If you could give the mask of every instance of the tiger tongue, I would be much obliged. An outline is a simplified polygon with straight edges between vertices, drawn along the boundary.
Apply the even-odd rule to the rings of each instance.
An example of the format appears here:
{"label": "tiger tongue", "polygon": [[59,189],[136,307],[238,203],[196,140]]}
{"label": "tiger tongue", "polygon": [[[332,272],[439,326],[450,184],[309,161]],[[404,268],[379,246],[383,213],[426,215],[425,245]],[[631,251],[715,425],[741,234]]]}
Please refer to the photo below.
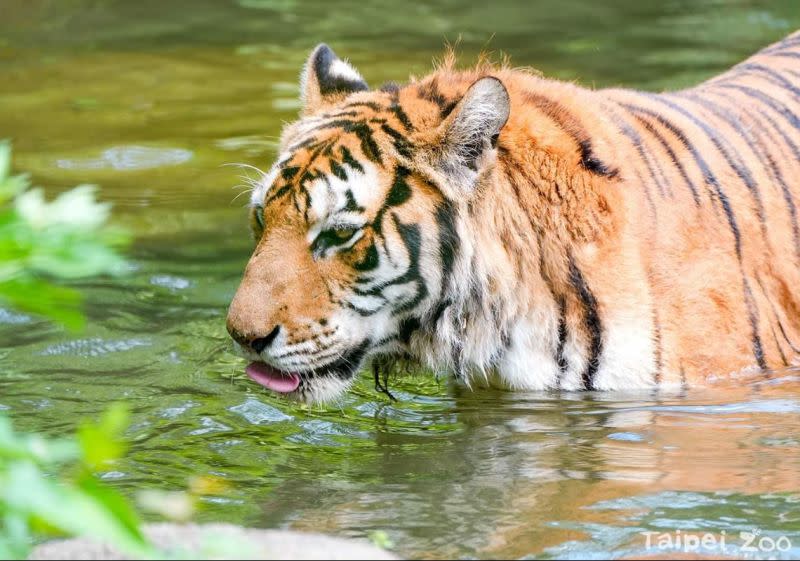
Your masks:
{"label": "tiger tongue", "polygon": [[253,380],[259,384],[273,391],[280,393],[289,393],[296,390],[300,384],[300,377],[297,373],[285,372],[276,369],[262,362],[253,362],[246,367],[246,374]]}

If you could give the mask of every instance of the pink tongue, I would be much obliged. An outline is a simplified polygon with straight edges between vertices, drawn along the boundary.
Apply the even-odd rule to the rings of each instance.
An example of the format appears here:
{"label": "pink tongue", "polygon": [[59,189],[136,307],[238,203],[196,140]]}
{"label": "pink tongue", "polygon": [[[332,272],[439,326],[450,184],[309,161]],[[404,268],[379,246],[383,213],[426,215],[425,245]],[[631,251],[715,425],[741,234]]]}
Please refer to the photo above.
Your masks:
{"label": "pink tongue", "polygon": [[300,378],[298,374],[294,373],[289,373],[280,371],[264,363],[258,362],[253,362],[246,367],[246,374],[253,380],[259,384],[273,391],[280,393],[289,393],[297,389],[300,383]]}

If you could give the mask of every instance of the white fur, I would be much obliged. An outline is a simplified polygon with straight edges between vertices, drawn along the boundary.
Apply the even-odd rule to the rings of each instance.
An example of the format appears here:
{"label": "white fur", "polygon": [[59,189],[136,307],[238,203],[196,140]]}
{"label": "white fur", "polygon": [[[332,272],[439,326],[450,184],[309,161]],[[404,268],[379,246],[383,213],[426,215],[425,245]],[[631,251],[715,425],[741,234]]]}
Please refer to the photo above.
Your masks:
{"label": "white fur", "polygon": [[655,350],[651,333],[652,325],[646,321],[647,315],[642,318],[633,317],[613,318],[605,318],[604,327],[605,339],[599,368],[594,379],[596,389],[603,390],[633,388],[655,385],[653,374],[655,370]]}
{"label": "white fur", "polygon": [[[351,168],[347,167],[348,181],[343,180],[331,174],[317,180],[306,186],[311,199],[311,208],[310,217],[315,221],[306,236],[310,244],[324,230],[339,226],[345,226],[358,228],[363,226],[365,217],[359,213],[348,212],[343,210],[347,203],[346,193],[349,189],[358,205],[366,208],[373,203],[378,194],[376,187],[378,173],[374,166],[363,163],[364,172],[360,172]],[[353,238],[349,245],[355,243],[361,236]]]}
{"label": "white fur", "polygon": [[360,73],[351,65],[346,61],[336,58],[327,69],[329,75],[344,79],[348,81],[364,81],[364,80]]}
{"label": "white fur", "polygon": [[[526,321],[520,321],[512,328],[511,344],[498,366],[498,370],[503,386],[513,390],[542,390],[555,387],[559,376],[559,367],[555,359],[555,350],[558,342],[552,336],[557,333],[557,317],[544,318],[546,323]],[[556,322],[555,326],[551,323],[554,318]]]}
{"label": "white fur", "polygon": [[277,160],[266,174],[265,173],[251,193],[251,198],[250,202],[251,206],[255,206],[263,204],[266,194],[275,181],[280,171],[280,166],[291,158],[291,154],[287,153],[284,153],[279,156]]}
{"label": "white fur", "polygon": [[312,404],[330,403],[343,395],[349,390],[353,383],[354,379],[352,378],[344,380],[340,378],[331,376],[314,378],[314,382],[305,386],[302,397],[303,401]]}
{"label": "white fur", "polygon": [[582,374],[588,366],[588,360],[586,348],[586,344],[580,341],[576,332],[572,329],[568,329],[562,355],[567,366],[566,371],[561,378],[560,389],[571,391],[575,391],[583,389],[583,383]]}
{"label": "white fur", "polygon": [[[468,158],[475,156],[469,152],[477,146],[484,146],[486,156],[490,155],[489,144],[491,137],[499,133],[508,118],[510,110],[510,101],[506,89],[499,80],[492,78],[482,78],[470,87],[456,110],[453,122],[447,130],[444,141],[446,148],[441,165],[448,176],[448,183],[467,188],[468,193],[474,185],[478,174],[469,164]],[[479,160],[478,170],[486,162]]]}

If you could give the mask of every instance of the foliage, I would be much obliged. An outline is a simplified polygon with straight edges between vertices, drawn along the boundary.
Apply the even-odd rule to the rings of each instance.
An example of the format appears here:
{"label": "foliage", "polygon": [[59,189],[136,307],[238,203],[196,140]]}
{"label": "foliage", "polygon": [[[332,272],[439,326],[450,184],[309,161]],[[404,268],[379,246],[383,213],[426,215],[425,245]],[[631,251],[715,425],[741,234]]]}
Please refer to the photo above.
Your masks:
{"label": "foliage", "polygon": [[0,140],[0,302],[22,310],[42,315],[61,323],[72,329],[79,329],[85,322],[80,310],[81,294],[73,289],[53,284],[52,279],[78,279],[105,274],[119,274],[125,270],[125,261],[116,251],[128,244],[128,237],[123,231],[106,226],[111,204],[95,202],[95,186],[82,185],[63,193],[49,203],[45,199],[41,188],[31,188],[27,175],[11,175],[11,147],[9,142]]}
{"label": "foliage", "polygon": [[368,535],[368,539],[377,547],[384,549],[390,549],[394,548],[394,543],[386,532],[382,530],[375,530]]}
{"label": "foliage", "polygon": [[[95,424],[82,424],[75,438],[50,440],[37,435],[22,435],[15,433],[8,418],[0,417],[0,513],[3,523],[0,533],[0,559],[24,559],[29,554],[34,535],[65,535],[90,537],[111,543],[121,551],[134,557],[145,558],[155,557],[155,552],[142,535],[139,519],[134,509],[122,495],[100,483],[93,473],[96,469],[106,467],[123,453],[125,448],[120,438],[129,418],[127,409],[119,405],[112,408]],[[58,473],[58,478],[50,477],[50,473]]]}
{"label": "foliage", "polygon": [[[143,533],[140,517],[129,500],[100,481],[94,473],[109,469],[127,450],[123,434],[128,425],[129,413],[126,406],[118,404],[108,410],[97,423],[83,423],[72,438],[46,439],[39,435],[25,435],[15,432],[8,417],[0,416],[0,559],[25,559],[30,554],[33,542],[43,538],[60,536],[83,537],[106,543],[127,556],[146,559],[163,558],[246,558],[251,552],[250,543],[228,543],[213,536],[196,551],[159,551],[149,543]],[[205,495],[218,495],[227,489],[220,480],[209,477],[199,477],[191,481],[188,492],[141,491],[137,498],[141,508],[175,521],[185,521],[193,516],[198,498]]]}

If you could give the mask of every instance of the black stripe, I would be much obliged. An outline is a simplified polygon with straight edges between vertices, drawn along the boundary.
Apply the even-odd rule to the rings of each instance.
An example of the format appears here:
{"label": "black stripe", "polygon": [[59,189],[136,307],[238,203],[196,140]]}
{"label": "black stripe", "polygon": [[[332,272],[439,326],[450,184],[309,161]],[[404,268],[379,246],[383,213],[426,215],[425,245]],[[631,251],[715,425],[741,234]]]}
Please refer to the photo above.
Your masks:
{"label": "black stripe", "polygon": [[281,169],[281,175],[284,180],[287,181],[291,181],[300,170],[300,166],[288,166]]}
{"label": "black stripe", "polygon": [[421,251],[421,239],[420,226],[417,224],[405,224],[401,222],[395,213],[392,213],[392,217],[398,232],[403,242],[407,249],[409,257],[409,265],[405,274],[398,278],[384,285],[384,287],[394,284],[402,284],[415,281],[416,291],[414,296],[397,307],[391,312],[394,314],[414,309],[428,294],[427,286],[423,277],[421,276],[419,268],[419,259]]}
{"label": "black stripe", "polygon": [[792,34],[781,40],[781,41],[774,45],[764,49],[756,54],[758,55],[766,54],[793,48],[800,47],[800,35]]}
{"label": "black stripe", "polygon": [[399,325],[399,338],[403,344],[408,345],[413,334],[415,332],[420,329],[421,325],[420,321],[415,317],[409,317],[402,320]]}
{"label": "black stripe", "polygon": [[[409,264],[406,272],[386,281],[381,282],[366,290],[355,288],[354,293],[363,296],[382,296],[382,292],[386,287],[399,284],[404,284],[416,281],[417,290],[414,297],[396,308],[392,313],[397,313],[408,310],[414,307],[429,294],[424,279],[419,272],[419,260],[421,248],[421,237],[419,224],[405,224],[400,221],[396,214],[392,212],[392,217],[396,228],[408,252]],[[386,212],[393,207],[405,203],[411,196],[411,192],[406,180],[411,172],[406,168],[399,166],[396,171],[393,186],[384,204],[378,212],[372,224],[372,230],[383,240],[383,220]],[[360,279],[356,282],[365,282],[372,279]]]}
{"label": "black stripe", "polygon": [[406,131],[410,132],[414,130],[414,127],[409,117],[399,103],[399,91],[395,91],[391,93],[391,103],[388,110],[395,116],[401,125]]}
{"label": "black stripe", "polygon": [[343,210],[350,212],[364,212],[365,208],[359,205],[358,204],[351,190],[347,189],[345,192],[346,202],[345,207],[344,205]]}
{"label": "black stripe", "polygon": [[663,366],[662,359],[662,347],[661,326],[657,307],[653,306],[652,312],[653,318],[653,335],[655,347],[655,363],[654,381],[656,385],[660,385],[662,378],[662,370]]}
{"label": "black stripe", "polygon": [[772,69],[756,63],[745,63],[738,66],[736,70],[744,70],[744,73],[753,73],[763,75],[767,77],[769,82],[786,89],[792,92],[796,98],[800,99],[800,89],[790,82],[784,77],[784,76]]}
{"label": "black stripe", "polygon": [[431,326],[435,326],[439,321],[442,317],[447,309],[452,305],[451,299],[447,298],[438,303],[430,315],[428,322]]}
{"label": "black stripe", "polygon": [[736,253],[740,262],[742,258],[741,249],[741,235],[735,215],[728,198],[722,189],[716,177],[705,160],[683,131],[659,113],[636,105],[623,103],[623,106],[634,112],[646,115],[653,118],[672,133],[691,154],[702,174],[707,186],[711,187],[713,194],[722,206],[731,231],[734,237]]}
{"label": "black stripe", "polygon": [[525,100],[535,105],[557,124],[559,128],[569,135],[575,143],[580,154],[580,165],[586,170],[599,175],[611,178],[618,177],[619,170],[601,161],[594,153],[591,141],[587,132],[576,116],[569,111],[565,106],[554,100],[538,93],[529,91],[525,93]]}
{"label": "black stripe", "polygon": [[782,57],[789,58],[800,59],[800,53],[794,52],[777,51],[775,52],[765,53],[766,56],[775,57]]}
{"label": "black stripe", "polygon": [[654,126],[646,119],[638,115],[634,115],[635,119],[660,143],[667,153],[674,166],[676,167],[679,173],[691,192],[696,205],[700,206],[700,198],[698,190],[694,183],[688,175],[681,161],[680,161],[672,148],[660,132],[656,130]]}
{"label": "black stripe", "polygon": [[649,99],[666,106],[686,117],[702,130],[726,161],[749,190],[756,205],[756,210],[765,240],[768,244],[767,223],[762,199],[757,185],[749,169],[738,152],[724,137],[720,135],[706,122],[700,119],[683,107],[673,102],[662,95],[645,94]]}
{"label": "black stripe", "polygon": [[312,136],[304,139],[293,144],[288,147],[288,151],[292,152],[317,144],[317,138]]}
{"label": "black stripe", "polygon": [[689,143],[688,138],[676,127],[659,113],[631,105],[625,105],[631,110],[652,116],[673,132],[690,151],[703,172],[707,182],[714,190],[723,207],[731,230],[734,236],[736,254],[738,259],[743,286],[744,296],[748,312],[748,317],[752,332],[751,337],[754,355],[759,365],[766,368],[763,351],[763,347],[761,343],[755,306],[749,284],[744,272],[741,248],[741,236],[733,210],[727,197],[721,189],[718,181],[694,146]]}
{"label": "black stripe", "polygon": [[386,198],[384,205],[386,207],[397,206],[406,202],[411,197],[412,192],[407,180],[411,173],[409,169],[403,166],[397,166],[393,183]]}
{"label": "black stripe", "polygon": [[788,366],[789,364],[779,341],[773,325],[771,325],[771,330],[775,344],[779,352],[779,355],[784,366]]}
{"label": "black stripe", "polygon": [[778,325],[780,331],[783,337],[793,352],[800,354],[800,348],[796,347],[794,343],[789,338],[782,323],[779,318],[778,311],[768,294],[764,286],[760,276],[756,272],[756,280],[760,287],[761,291],[768,303]]}
{"label": "black stripe", "polygon": [[559,386],[560,384],[560,380],[566,371],[568,366],[564,353],[567,335],[566,316],[566,302],[565,298],[561,297],[558,300],[559,314],[558,333],[558,339],[556,351],[556,360],[559,370]]}
{"label": "black stripe", "polygon": [[[646,167],[648,175],[652,178],[659,192],[662,197],[666,196],[666,185],[664,182],[665,177],[662,170],[659,168],[660,175],[657,173],[652,164],[652,160],[645,149],[643,140],[636,130],[631,127],[624,119],[622,119],[617,111],[612,111],[614,124],[621,133],[626,136],[636,150],[639,156]],[[651,183],[647,181],[642,181],[643,178],[637,173],[640,183],[645,186],[647,196],[650,201],[654,218],[657,213],[657,208],[652,200],[652,196],[648,188]]]}
{"label": "black stripe", "polygon": [[800,354],[800,349],[794,346],[793,342],[789,338],[781,321],[778,318],[777,322],[781,333],[783,337],[789,345],[792,348],[793,352]]}
{"label": "black stripe", "polygon": [[[774,138],[769,137],[767,143],[760,143],[756,141],[764,137],[762,127],[753,127],[753,132],[759,136],[754,140],[746,128],[743,133],[752,140],[749,144],[753,150],[758,149],[767,162],[767,166],[774,178],[779,183],[789,213],[792,226],[795,249],[798,259],[800,259],[800,224],[798,224],[797,209],[791,190],[786,182],[780,167],[771,154],[764,146],[774,142]],[[800,149],[768,114],[759,109],[757,113],[759,118],[765,120],[782,138],[785,144],[791,149],[796,161],[800,161]],[[734,99],[722,93],[714,92],[714,94],[725,99],[732,104],[736,103]]]}
{"label": "black stripe", "polygon": [[412,146],[407,138],[387,124],[383,123],[380,128],[388,135],[392,137],[394,146],[400,156],[409,159],[412,157]]}
{"label": "black stripe", "polygon": [[311,165],[321,154],[330,155],[331,151],[334,141],[331,139],[325,139],[309,147],[310,151],[309,153],[307,166]]}
{"label": "black stripe", "polygon": [[345,146],[341,146],[340,149],[343,159],[343,163],[347,165],[356,171],[363,173],[364,170],[362,165],[355,159],[349,149]]}
{"label": "black stripe", "polygon": [[[711,101],[689,93],[683,95],[701,105],[734,128],[742,138],[764,168],[769,171],[781,188],[784,200],[790,215],[792,226],[796,253],[800,258],[800,231],[798,225],[796,208],[789,188],[784,179],[781,171],[769,152],[764,149],[762,144],[757,141],[746,127],[742,126],[740,119],[731,114],[727,109],[719,106]],[[754,133],[759,134],[760,128],[754,128]]]}
{"label": "black stripe", "polygon": [[569,260],[569,280],[583,307],[585,327],[589,338],[588,357],[586,368],[582,374],[583,388],[591,390],[595,389],[594,378],[599,367],[602,348],[602,327],[598,311],[597,301],[586,283],[582,273],[570,255]]}
{"label": "black stripe", "polygon": [[331,173],[338,178],[343,181],[347,181],[348,177],[345,170],[339,163],[332,159],[330,159],[329,162]]}
{"label": "black stripe", "polygon": [[439,90],[437,78],[433,78],[429,82],[418,85],[418,93],[421,99],[434,103],[439,107],[441,119],[444,119],[450,114],[457,104],[457,100],[449,100]]}
{"label": "black stripe", "polygon": [[265,207],[271,203],[272,201],[277,199],[290,192],[292,188],[292,184],[287,184],[278,189],[275,193],[271,194],[264,202]]}
{"label": "black stripe", "polygon": [[750,87],[737,84],[721,83],[715,85],[720,88],[731,89],[739,91],[750,97],[759,101],[763,104],[768,106],[783,116],[795,129],[800,130],[800,118],[792,112],[782,103],[769,95]]}
{"label": "black stripe", "polygon": [[366,107],[376,112],[380,112],[383,109],[381,105],[375,102],[369,101],[358,101],[354,102],[350,102],[343,107]]}
{"label": "black stripe", "polygon": [[611,168],[596,157],[593,151],[592,145],[589,140],[583,140],[579,142],[581,158],[580,161],[581,166],[586,170],[601,176],[612,178],[619,176],[619,170],[615,168]]}
{"label": "black stripe", "polygon": [[745,294],[745,301],[747,308],[750,323],[753,335],[752,338],[753,353],[756,359],[758,365],[762,370],[766,370],[767,366],[765,358],[762,344],[759,333],[759,326],[758,311],[750,285],[745,276],[743,276],[744,280]]}
{"label": "black stripe", "polygon": [[460,252],[460,239],[457,232],[455,219],[456,209],[454,204],[450,201],[446,199],[436,207],[435,218],[438,226],[439,246],[439,255],[441,262],[442,272],[441,283],[443,294],[449,284],[450,276],[452,272],[455,261]]}
{"label": "black stripe", "polygon": [[366,250],[363,258],[361,261],[354,264],[354,268],[358,271],[363,272],[373,270],[377,268],[379,264],[379,257],[377,249],[373,242]]}
{"label": "black stripe", "polygon": [[326,122],[317,127],[319,129],[326,129],[341,128],[344,132],[355,134],[359,139],[361,143],[361,149],[365,156],[372,161],[382,164],[381,152],[380,148],[374,139],[372,130],[366,122],[362,120],[355,121],[344,119],[339,119]]}
{"label": "black stripe", "polygon": [[341,119],[347,117],[361,117],[363,113],[358,111],[352,110],[347,110],[345,111],[340,111],[332,113],[326,113],[320,116],[320,119]]}
{"label": "black stripe", "polygon": [[379,311],[383,309],[385,302],[384,298],[384,303],[380,305],[374,309],[367,309],[361,308],[349,301],[344,302],[344,305],[349,309],[355,312],[360,316],[364,318],[370,317],[374,315]]}

